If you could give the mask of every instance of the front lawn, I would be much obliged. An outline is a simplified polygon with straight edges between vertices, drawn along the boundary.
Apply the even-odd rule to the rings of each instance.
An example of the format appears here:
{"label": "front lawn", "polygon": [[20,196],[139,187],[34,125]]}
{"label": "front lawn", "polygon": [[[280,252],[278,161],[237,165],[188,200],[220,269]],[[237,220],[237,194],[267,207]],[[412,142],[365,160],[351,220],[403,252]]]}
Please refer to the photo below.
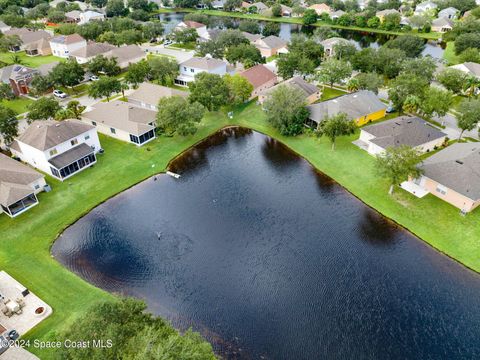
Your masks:
{"label": "front lawn", "polygon": [[27,106],[34,102],[34,100],[21,96],[22,97],[17,97],[13,100],[1,100],[0,103],[1,105],[11,109],[17,113],[17,114],[21,114],[27,112]]}
{"label": "front lawn", "polygon": [[166,47],[168,48],[176,50],[180,49],[189,50],[195,50],[196,48],[196,44],[195,42],[192,42],[184,44],[182,43],[174,43]]}
{"label": "front lawn", "polygon": [[57,61],[65,61],[65,59],[57,57],[52,55],[44,56],[27,56],[24,51],[15,53],[7,52],[0,52],[0,61],[8,64],[12,64],[12,56],[18,56],[21,60],[21,65],[23,65],[31,67],[36,68],[44,64],[48,64]]}

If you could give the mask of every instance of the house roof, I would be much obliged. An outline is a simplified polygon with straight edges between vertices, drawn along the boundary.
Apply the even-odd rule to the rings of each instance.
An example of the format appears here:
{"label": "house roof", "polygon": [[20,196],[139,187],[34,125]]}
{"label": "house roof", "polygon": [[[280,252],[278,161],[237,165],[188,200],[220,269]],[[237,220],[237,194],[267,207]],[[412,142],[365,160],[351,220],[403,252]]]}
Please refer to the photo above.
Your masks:
{"label": "house roof", "polygon": [[96,104],[91,111],[82,114],[82,118],[112,127],[116,129],[125,131],[133,135],[139,136],[155,128],[149,124],[155,122],[157,112],[134,106],[125,102],[116,100],[109,102]]}
{"label": "house roof", "polygon": [[199,58],[201,57],[192,57],[191,59],[184,61],[179,65],[184,66],[206,70],[206,71],[216,69],[220,67],[225,67],[226,63],[223,61],[218,59],[207,57]]}
{"label": "house roof", "polygon": [[472,62],[466,62],[464,63],[452,66],[450,67],[460,70],[469,74],[476,77],[480,77],[480,64]]}
{"label": "house roof", "polygon": [[95,128],[78,120],[70,119],[62,121],[46,120],[38,120],[33,122],[17,140],[17,141],[31,146],[39,150],[44,151],[56,146],[88,131]]}
{"label": "house roof", "polygon": [[449,27],[453,28],[454,24],[450,19],[446,18],[437,18],[432,21],[432,27]]}
{"label": "house roof", "polygon": [[66,11],[65,16],[68,18],[75,19],[79,19],[80,17],[81,11],[75,10],[67,12]]}
{"label": "house roof", "polygon": [[300,76],[296,76],[280,83],[264,91],[262,94],[267,95],[273,91],[280,86],[284,85],[295,88],[302,92],[306,98],[320,91],[316,86],[306,81]]}
{"label": "house roof", "polygon": [[35,50],[50,49],[49,39],[45,38],[44,38],[39,39],[39,40],[32,42],[25,46],[25,50],[29,50],[30,51]]}
{"label": "house roof", "polygon": [[108,58],[116,58],[118,63],[120,64],[138,59],[146,56],[143,50],[137,45],[127,45],[120,47],[115,47],[111,50],[105,53],[104,52],[104,56]]}
{"label": "house roof", "polygon": [[55,61],[53,62],[52,62],[40,65],[37,69],[40,75],[45,76],[56,66],[60,63],[59,61]]}
{"label": "house roof", "polygon": [[416,117],[402,116],[390,120],[364,127],[362,130],[376,137],[370,141],[384,149],[388,147],[397,147],[403,145],[407,145],[412,147],[416,147],[447,136],[448,135],[435,128],[423,119]]}
{"label": "house roof", "polygon": [[254,89],[256,89],[267,83],[273,81],[271,80],[276,80],[276,75],[270,70],[263,65],[259,64],[239,73],[239,75],[245,78],[253,85]]}
{"label": "house roof", "polygon": [[281,48],[287,46],[288,42],[276,36],[272,35],[267,37],[259,39],[254,42],[259,46],[264,47],[272,49],[276,49]]}
{"label": "house roof", "polygon": [[72,52],[71,53],[70,55],[73,56],[77,57],[86,58],[94,57],[98,55],[103,54],[115,48],[116,47],[112,45],[107,43],[98,43],[93,41],[89,41],[86,46]]}
{"label": "house roof", "polygon": [[184,24],[189,28],[196,28],[194,29],[205,27],[206,25],[202,23],[194,21],[183,21]]}
{"label": "house roof", "polygon": [[63,35],[57,36],[51,39],[50,42],[53,43],[63,44],[67,45],[82,42],[86,41],[83,37],[78,34],[72,34],[70,35]]}
{"label": "house roof", "polygon": [[309,5],[309,9],[313,9],[317,12],[323,11],[321,12],[331,13],[332,10],[330,6],[324,3],[320,4],[314,4],[310,6]]}
{"label": "house roof", "polygon": [[473,200],[480,200],[480,143],[455,143],[424,160],[420,168],[422,168],[425,176]]}
{"label": "house roof", "polygon": [[149,104],[157,105],[160,99],[166,97],[177,96],[188,97],[188,91],[182,91],[150,83],[145,82],[140,84],[137,90],[136,90],[129,96],[129,100],[133,100]]}
{"label": "house roof", "polygon": [[444,15],[456,15],[459,11],[459,10],[453,7],[447,7],[447,8],[440,10],[438,14],[440,18],[441,17]]}
{"label": "house roof", "polygon": [[242,32],[242,33],[246,39],[250,41],[248,42],[254,42],[258,40],[263,38],[264,37],[260,34],[253,34],[246,32]]}
{"label": "house roof", "polygon": [[35,42],[43,38],[49,40],[52,36],[47,32],[43,30],[33,31],[30,30],[25,28],[13,28],[3,33],[7,36],[18,35],[21,40],[23,45],[27,45],[33,42]]}
{"label": "house roof", "polygon": [[9,28],[11,27],[7,25],[2,21],[0,21],[0,29],[4,29]]}
{"label": "house roof", "polygon": [[251,6],[255,6],[259,12],[260,11],[267,10],[268,8],[269,7],[262,2],[255,2],[257,3],[252,3]]}
{"label": "house roof", "polygon": [[56,156],[49,159],[48,162],[54,166],[55,168],[59,170],[88,155],[93,153],[94,151],[90,146],[85,143],[82,143]]}
{"label": "house roof", "polygon": [[336,17],[340,17],[346,13],[346,12],[342,10],[338,10],[336,11],[335,11],[331,13],[330,12],[330,17],[332,18]]}
{"label": "house roof", "polygon": [[0,154],[0,205],[8,206],[29,195],[34,191],[28,185],[44,177],[43,175],[20,162],[6,156],[7,155]]}
{"label": "house roof", "polygon": [[346,39],[339,37],[331,37],[320,42],[321,45],[325,48],[333,47],[334,46],[340,43],[348,43],[350,42]]}
{"label": "house roof", "polygon": [[392,14],[400,14],[400,12],[398,10],[394,9],[384,9],[386,10],[377,11],[376,14],[377,17],[383,17]]}
{"label": "house roof", "polygon": [[37,70],[32,68],[17,64],[13,64],[2,68],[0,68],[0,80],[4,83],[9,83],[9,79],[16,81],[25,78],[32,77],[39,72]]}
{"label": "house roof", "polygon": [[373,92],[366,90],[362,90],[357,92],[345,95],[326,101],[307,106],[310,112],[310,119],[318,123],[328,116],[333,116],[340,113],[346,113],[351,119],[357,119],[363,116],[383,110],[387,108],[387,105],[380,101],[380,99]]}

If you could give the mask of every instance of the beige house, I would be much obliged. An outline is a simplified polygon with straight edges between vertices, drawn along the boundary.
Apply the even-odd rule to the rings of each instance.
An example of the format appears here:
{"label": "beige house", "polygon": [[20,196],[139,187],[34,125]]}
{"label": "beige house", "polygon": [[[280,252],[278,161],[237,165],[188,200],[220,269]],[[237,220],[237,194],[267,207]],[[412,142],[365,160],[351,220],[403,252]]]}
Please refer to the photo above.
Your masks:
{"label": "beige house", "polygon": [[251,83],[253,87],[253,90],[250,99],[256,98],[259,94],[275,85],[277,82],[277,76],[273,72],[263,65],[259,64],[248,69],[238,74],[243,77]]}
{"label": "beige house", "polygon": [[[21,45],[12,47],[10,50],[14,52],[19,51],[25,50],[27,54],[32,56],[37,55],[51,55],[51,50],[46,48],[44,40],[49,42],[52,37],[51,34],[46,31],[42,30],[35,31],[24,28],[12,28],[9,30],[5,31],[4,36],[18,36],[21,41]],[[43,53],[37,52],[39,48],[41,52]]]}
{"label": "beige house", "polygon": [[158,110],[157,106],[160,99],[167,97],[175,96],[188,97],[188,92],[175,89],[150,83],[145,82],[140,84],[137,90],[134,91],[128,98],[128,102],[134,105],[144,108],[156,111]]}
{"label": "beige house", "polygon": [[314,9],[318,16],[319,16],[325,13],[329,15],[332,13],[332,10],[330,6],[324,3],[320,4],[314,4],[308,7],[308,9]]}
{"label": "beige house", "polygon": [[439,18],[432,21],[431,30],[434,32],[439,32],[444,33],[452,30],[454,25],[453,21],[447,18]]}
{"label": "beige house", "polygon": [[125,45],[127,46],[116,47],[109,51],[103,54],[107,58],[116,58],[118,65],[123,69],[127,68],[131,64],[137,63],[146,58],[146,53],[137,45]]}
{"label": "beige house", "polygon": [[335,47],[340,44],[350,44],[349,40],[343,38],[337,37],[333,37],[324,40],[320,42],[324,49],[324,53],[326,57],[329,57],[335,55]]}
{"label": "beige house", "polygon": [[102,133],[117,139],[141,146],[155,138],[155,130],[156,112],[148,109],[138,107],[125,102],[116,100],[111,102],[95,104],[92,110],[82,114],[82,122],[95,126],[98,132]]}
{"label": "beige house", "polygon": [[322,94],[321,90],[314,85],[306,81],[300,76],[296,76],[280,83],[260,93],[258,97],[258,101],[261,105],[268,98],[272,91],[276,89],[280,86],[285,86],[292,87],[296,89],[304,95],[305,100],[306,104],[311,104],[319,100]]}
{"label": "beige house", "polygon": [[267,37],[258,39],[252,43],[260,52],[262,56],[267,58],[282,53],[286,53],[288,52],[287,48],[288,42],[276,36],[272,35]]}
{"label": "beige house", "polygon": [[400,12],[398,10],[394,9],[384,9],[386,10],[377,11],[376,13],[376,17],[378,17],[383,24],[384,21],[386,16],[394,14],[398,14],[398,16],[400,16]]}
{"label": "beige house", "polygon": [[84,64],[88,62],[94,58],[98,55],[102,55],[116,48],[114,46],[107,43],[98,43],[93,41],[89,41],[86,46],[74,51],[70,53],[70,57],[75,58],[79,64]]}

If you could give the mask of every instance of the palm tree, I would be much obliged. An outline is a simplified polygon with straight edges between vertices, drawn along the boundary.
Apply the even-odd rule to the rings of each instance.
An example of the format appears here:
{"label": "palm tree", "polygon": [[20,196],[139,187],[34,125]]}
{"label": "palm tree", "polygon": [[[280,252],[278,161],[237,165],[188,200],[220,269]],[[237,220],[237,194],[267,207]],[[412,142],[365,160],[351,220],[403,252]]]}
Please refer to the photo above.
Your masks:
{"label": "palm tree", "polygon": [[471,76],[464,80],[465,81],[463,89],[468,98],[471,99],[475,94],[477,89],[480,88],[480,80],[472,76]]}
{"label": "palm tree", "polygon": [[24,64],[24,60],[17,54],[13,54],[10,56],[10,60],[11,64],[17,64],[22,65]]}
{"label": "palm tree", "polygon": [[405,100],[404,104],[403,105],[403,111],[404,109],[407,113],[416,114],[420,106],[420,100],[417,96],[413,95],[408,95]]}
{"label": "palm tree", "polygon": [[360,86],[358,79],[354,78],[352,78],[348,81],[347,86],[347,90],[350,92],[354,92],[359,90],[359,84]]}

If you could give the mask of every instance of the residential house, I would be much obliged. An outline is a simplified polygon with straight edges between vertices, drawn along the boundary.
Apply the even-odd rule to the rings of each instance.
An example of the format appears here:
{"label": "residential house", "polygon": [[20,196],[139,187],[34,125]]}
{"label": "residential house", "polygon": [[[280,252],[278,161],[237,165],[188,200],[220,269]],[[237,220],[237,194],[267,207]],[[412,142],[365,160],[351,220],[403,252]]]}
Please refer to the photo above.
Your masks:
{"label": "residential house", "polygon": [[0,21],[0,32],[4,34],[6,32],[10,30],[11,30],[11,26],[7,25],[2,21]]}
{"label": "residential house", "polygon": [[262,56],[267,58],[276,55],[283,53],[287,53],[288,52],[287,48],[288,42],[276,36],[272,35],[267,37],[256,40],[253,44],[260,52]]}
{"label": "residential house", "polygon": [[313,9],[317,14],[319,16],[325,13],[329,15],[332,13],[332,8],[328,5],[324,3],[320,4],[313,4],[307,8],[309,9]]}
{"label": "residential house", "polygon": [[225,0],[214,0],[210,3],[210,7],[216,10],[223,10],[225,4]]}
{"label": "residential house", "polygon": [[9,85],[16,96],[28,94],[30,92],[29,85],[33,79],[39,72],[39,70],[28,67],[21,65],[15,64],[0,68],[0,81],[5,84]]}
{"label": "residential house", "polygon": [[11,217],[17,216],[39,203],[36,194],[44,190],[46,184],[44,175],[17,161],[0,153],[0,204],[2,211]]}
{"label": "residential house", "polygon": [[263,38],[264,37],[260,34],[253,34],[246,32],[242,32],[242,33],[252,45],[256,41]]}
{"label": "residential house", "polygon": [[384,9],[386,10],[377,11],[376,13],[376,17],[378,17],[383,24],[384,21],[386,16],[390,15],[397,14],[400,16],[400,12],[398,10],[394,9]]}
{"label": "residential house", "polygon": [[80,12],[79,22],[78,22],[80,25],[88,23],[91,21],[101,21],[105,20],[105,14],[103,14],[99,12],[91,10],[87,10],[81,13]]}
{"label": "residential house", "polygon": [[239,75],[243,77],[251,83],[253,87],[253,90],[250,99],[256,98],[262,92],[274,86],[277,82],[277,76],[273,72],[263,65],[259,64],[239,73]]}
{"label": "residential house", "polygon": [[73,34],[71,35],[62,35],[55,37],[50,40],[50,44],[53,55],[64,58],[69,58],[73,52],[87,46],[87,42],[84,38],[77,34]]}
{"label": "residential house", "polygon": [[99,132],[117,139],[141,146],[155,138],[155,130],[156,112],[148,109],[137,107],[122,101],[117,100],[105,103],[101,102],[94,105],[92,110],[82,114],[81,118],[84,123],[94,125]]}
{"label": "residential house", "polygon": [[324,40],[320,42],[324,49],[324,53],[326,57],[334,56],[335,52],[335,47],[340,44],[349,44],[350,42],[346,39],[338,37],[333,37]]}
{"label": "residential house", "polygon": [[335,11],[331,13],[330,14],[330,18],[333,20],[338,20],[338,18],[339,18],[345,14],[346,14],[346,12],[342,10],[338,10],[336,11]]}
{"label": "residential house", "polygon": [[49,38],[42,38],[38,40],[30,43],[24,47],[26,54],[30,56],[45,56],[50,55],[52,54],[50,45]]}
{"label": "residential house", "polygon": [[281,4],[280,3],[281,9],[281,15],[284,17],[291,17],[293,12],[291,7]]}
{"label": "residential house", "polygon": [[438,8],[437,4],[431,1],[426,1],[416,5],[414,13],[416,15],[424,15],[422,16],[433,14],[436,10]]}
{"label": "residential house", "polygon": [[460,209],[462,212],[467,213],[473,210],[480,205],[480,147],[479,143],[455,143],[442,150],[423,161],[419,168],[424,172],[421,178],[411,181],[425,191],[430,193]]}
{"label": "residential house", "polygon": [[480,80],[480,64],[472,62],[464,62],[464,63],[452,66],[450,67],[459,70],[470,76],[474,77]]}
{"label": "residential house", "polygon": [[[20,46],[14,46],[9,50],[14,52],[26,50],[26,48],[33,44],[39,43],[40,40],[44,39],[48,41],[53,37],[46,31],[42,30],[34,31],[24,28],[13,28],[4,32],[4,36],[14,36],[14,35],[18,36],[21,42]],[[44,46],[40,46],[43,50],[43,55],[48,55],[52,52],[44,48]],[[31,53],[27,53],[27,55],[36,55],[34,51]]]}
{"label": "residential house", "polygon": [[385,117],[386,113],[387,105],[382,102],[375,93],[367,90],[363,90],[348,94],[326,101],[307,106],[310,112],[309,119],[311,120],[310,124],[315,126],[327,117],[335,116],[340,113],[344,113],[355,122],[357,126],[361,126],[373,121],[375,121]]}
{"label": "residential house", "polygon": [[445,18],[438,18],[434,20],[433,19],[431,26],[431,30],[434,32],[439,32],[444,33],[452,30],[454,25],[453,21],[449,19]]}
{"label": "residential house", "polygon": [[269,9],[269,7],[262,2],[255,2],[257,3],[252,3],[249,8],[256,8],[257,13],[261,14],[267,12]]}
{"label": "residential house", "polygon": [[138,45],[125,45],[127,46],[115,47],[111,50],[103,54],[106,58],[115,58],[120,68],[125,69],[132,64],[140,62],[142,60],[146,59],[147,55]]}
{"label": "residential house", "polygon": [[62,181],[87,168],[96,163],[96,154],[101,148],[101,147],[95,127],[84,123],[78,120],[70,119],[62,121],[47,120],[35,121],[27,127],[24,133],[20,136],[11,144],[10,149],[13,155],[18,157],[23,161],[40,170]]}
{"label": "residential house", "polygon": [[194,57],[190,59],[179,64],[179,76],[175,80],[175,84],[183,86],[187,86],[190,82],[194,81],[196,75],[203,72],[207,72],[213,74],[217,74],[222,76],[227,73],[227,63],[221,60],[213,58],[207,57],[202,58]]}
{"label": "residential house", "polygon": [[80,17],[81,11],[77,10],[73,10],[65,13],[66,20],[63,22],[68,23],[79,23],[80,21]]}
{"label": "residential house", "polygon": [[311,104],[319,100],[322,94],[321,90],[314,85],[306,81],[300,76],[296,76],[280,83],[260,93],[258,97],[258,101],[261,105],[267,99],[274,90],[281,86],[286,86],[291,87],[302,93],[304,97],[306,104]]}
{"label": "residential house", "polygon": [[156,111],[159,110],[157,106],[160,99],[167,97],[175,96],[188,97],[188,92],[175,89],[146,82],[143,82],[132,94],[128,96],[128,103],[129,103],[148,109]]}
{"label": "residential house", "polygon": [[200,38],[204,38],[209,35],[207,35],[207,26],[204,24],[194,21],[182,21],[176,26],[174,30],[178,31],[188,29],[195,29],[197,33]]}
{"label": "residential house", "polygon": [[443,9],[438,12],[438,18],[446,18],[452,20],[453,20],[457,19],[459,12],[459,10],[453,7],[448,7],[444,9]]}
{"label": "residential house", "polygon": [[406,145],[416,149],[421,153],[432,151],[436,149],[445,143],[447,135],[436,128],[424,120],[417,117],[402,116],[376,124],[369,125],[361,129],[359,139],[354,143],[372,155],[382,154],[388,147],[397,147]]}
{"label": "residential house", "polygon": [[86,46],[79,49],[71,52],[70,57],[75,58],[79,64],[84,64],[88,62],[94,58],[98,55],[102,55],[116,48],[114,46],[107,43],[98,43],[93,41],[89,41]]}

